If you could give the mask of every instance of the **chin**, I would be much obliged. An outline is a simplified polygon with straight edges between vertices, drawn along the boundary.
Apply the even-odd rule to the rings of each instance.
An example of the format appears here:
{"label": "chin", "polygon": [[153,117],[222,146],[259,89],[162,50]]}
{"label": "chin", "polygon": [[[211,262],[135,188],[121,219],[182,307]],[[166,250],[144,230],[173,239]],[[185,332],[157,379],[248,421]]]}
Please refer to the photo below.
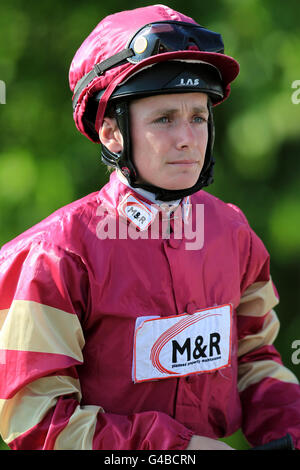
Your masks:
{"label": "chin", "polygon": [[160,186],[163,187],[164,189],[171,190],[177,190],[188,189],[194,186],[197,182],[199,178],[198,176],[195,180],[195,178],[181,178],[181,180],[177,182],[174,181],[174,182],[168,184],[162,185]]}

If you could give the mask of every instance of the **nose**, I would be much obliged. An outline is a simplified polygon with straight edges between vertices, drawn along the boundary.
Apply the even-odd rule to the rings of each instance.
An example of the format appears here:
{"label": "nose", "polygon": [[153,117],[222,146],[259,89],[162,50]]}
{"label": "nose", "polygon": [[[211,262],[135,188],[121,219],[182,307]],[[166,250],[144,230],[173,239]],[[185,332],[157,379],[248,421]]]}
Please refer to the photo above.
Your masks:
{"label": "nose", "polygon": [[196,147],[197,143],[197,136],[195,130],[191,124],[190,122],[184,121],[178,126],[177,127],[175,135],[176,141],[176,146],[178,150],[192,149]]}

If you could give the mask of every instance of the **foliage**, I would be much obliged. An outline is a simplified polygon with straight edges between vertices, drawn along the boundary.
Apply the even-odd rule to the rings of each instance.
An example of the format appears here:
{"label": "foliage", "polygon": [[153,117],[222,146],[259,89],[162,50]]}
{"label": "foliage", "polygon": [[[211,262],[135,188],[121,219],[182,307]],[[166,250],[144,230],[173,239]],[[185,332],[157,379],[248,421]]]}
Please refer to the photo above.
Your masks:
{"label": "foliage", "polygon": [[[224,200],[237,204],[245,212],[252,227],[263,240],[271,254],[272,276],[282,297],[277,311],[283,327],[276,344],[287,366],[300,378],[300,366],[291,362],[291,342],[300,337],[299,296],[300,218],[299,159],[300,141],[299,128],[300,106],[292,102],[293,82],[300,79],[300,39],[298,27],[300,5],[298,0],[283,2],[279,0],[213,0],[206,2],[176,0],[167,4],[193,17],[207,27],[221,32],[225,40],[226,51],[240,62],[241,72],[232,89],[231,99],[215,109],[216,133],[215,155],[216,159],[215,182],[208,190]],[[81,136],[74,126],[71,109],[71,95],[67,81],[69,65],[77,48],[102,17],[122,9],[129,9],[152,3],[124,0],[105,2],[65,0],[44,0],[38,3],[34,0],[3,0],[1,4],[0,27],[0,79],[6,83],[6,104],[0,104],[0,246],[4,243],[48,215],[57,208],[100,188],[109,178],[99,159],[99,148]]]}

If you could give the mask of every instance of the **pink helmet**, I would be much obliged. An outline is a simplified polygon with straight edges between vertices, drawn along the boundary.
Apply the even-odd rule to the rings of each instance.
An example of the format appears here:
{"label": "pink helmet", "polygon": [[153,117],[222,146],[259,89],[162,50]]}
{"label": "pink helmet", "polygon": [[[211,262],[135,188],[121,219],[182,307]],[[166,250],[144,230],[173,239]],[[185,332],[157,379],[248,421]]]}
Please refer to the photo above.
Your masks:
{"label": "pink helmet", "polygon": [[[238,63],[232,58],[224,54],[224,48],[221,36],[202,27],[191,18],[164,5],[154,5],[121,12],[106,17],[99,23],[86,39],[76,53],[71,64],[69,75],[70,87],[73,93],[73,100],[74,120],[79,131],[94,142],[100,142],[97,134],[101,125],[107,104],[117,88],[121,84],[131,76],[152,64],[166,61],[179,60],[190,62],[204,62],[213,66],[218,69],[222,82],[223,92],[215,97],[213,104],[217,104],[226,99],[230,92],[230,83],[237,77],[239,70]],[[96,132],[91,134],[87,128],[84,117],[89,99],[103,90],[99,103],[95,125]],[[167,27],[168,33],[167,39],[162,38]],[[188,91],[198,91],[194,89]]]}

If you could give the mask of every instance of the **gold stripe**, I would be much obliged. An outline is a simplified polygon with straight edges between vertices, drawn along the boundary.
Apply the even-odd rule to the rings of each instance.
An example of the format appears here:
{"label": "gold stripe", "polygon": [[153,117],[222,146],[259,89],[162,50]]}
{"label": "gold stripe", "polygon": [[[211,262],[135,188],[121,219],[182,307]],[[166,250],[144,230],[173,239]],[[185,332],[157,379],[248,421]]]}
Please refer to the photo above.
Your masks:
{"label": "gold stripe", "polygon": [[9,309],[3,309],[5,310],[0,310],[0,331],[2,327],[9,311]]}
{"label": "gold stripe", "polygon": [[272,281],[272,279],[266,282],[258,282],[253,284],[245,291],[240,300],[240,303],[236,310],[238,315],[255,316],[262,316],[264,315],[278,304],[279,302],[278,298],[276,297]]}
{"label": "gold stripe", "polygon": [[1,331],[0,344],[0,348],[11,350],[29,351],[60,354],[69,356],[79,361],[83,361],[82,350],[84,343],[84,338],[80,323],[77,315],[68,313],[58,309],[32,301],[22,300],[14,300],[7,315],[5,323]]}
{"label": "gold stripe", "polygon": [[238,388],[239,392],[243,391],[249,386],[259,382],[263,379],[268,377],[276,379],[284,382],[298,384],[298,381],[296,377],[290,370],[283,366],[271,360],[266,360],[262,361],[258,361],[241,364],[239,367],[239,373]]}
{"label": "gold stripe", "polygon": [[93,441],[97,420],[98,412],[104,412],[103,408],[96,406],[92,406],[88,405],[83,407],[78,406],[69,421],[67,426],[61,432],[58,436],[55,443],[54,450],[93,450]]}
{"label": "gold stripe", "polygon": [[279,321],[277,316],[274,310],[271,310],[265,319],[262,329],[255,334],[251,335],[247,335],[238,342],[238,358],[247,353],[265,345],[269,345],[273,343],[278,333],[279,329]]}
{"label": "gold stripe", "polygon": [[58,397],[69,394],[74,394],[79,403],[81,399],[80,383],[78,379],[73,378],[66,376],[52,376],[39,379],[29,384],[17,393],[13,398],[5,400],[3,399],[0,400],[0,434],[7,444],[38,424],[52,407],[56,404]]}

